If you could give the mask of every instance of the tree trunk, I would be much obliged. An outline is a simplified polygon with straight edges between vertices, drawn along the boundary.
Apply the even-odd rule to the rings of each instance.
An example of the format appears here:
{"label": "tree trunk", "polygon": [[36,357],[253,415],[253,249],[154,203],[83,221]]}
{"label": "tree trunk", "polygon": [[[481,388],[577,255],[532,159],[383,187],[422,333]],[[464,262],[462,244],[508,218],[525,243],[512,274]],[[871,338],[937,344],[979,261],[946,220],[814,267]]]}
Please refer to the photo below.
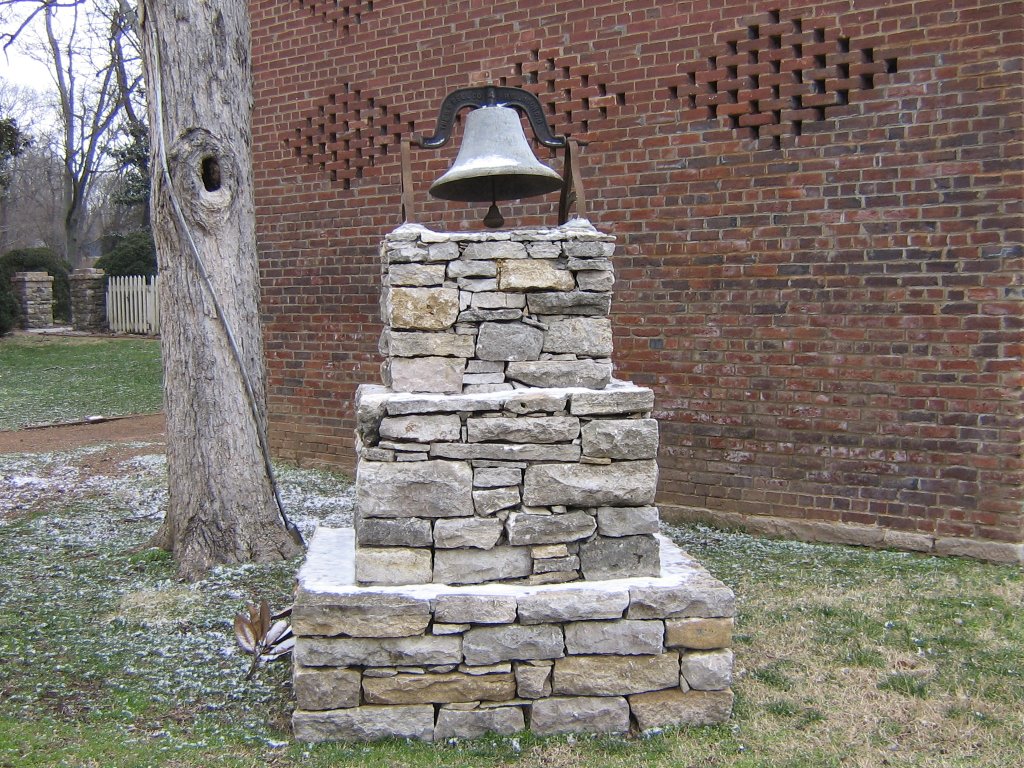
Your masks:
{"label": "tree trunk", "polygon": [[[143,4],[140,20],[151,129],[152,204],[151,221],[158,252],[170,505],[156,543],[173,551],[182,578],[197,579],[216,564],[279,559],[296,555],[302,547],[287,531],[277,507],[258,435],[266,425],[264,356],[258,306],[259,292],[251,161],[251,74],[248,5],[228,0],[173,0]],[[234,334],[241,361],[249,373],[257,414],[250,408],[242,371],[234,356],[220,313]],[[202,259],[212,292],[204,281]]]}

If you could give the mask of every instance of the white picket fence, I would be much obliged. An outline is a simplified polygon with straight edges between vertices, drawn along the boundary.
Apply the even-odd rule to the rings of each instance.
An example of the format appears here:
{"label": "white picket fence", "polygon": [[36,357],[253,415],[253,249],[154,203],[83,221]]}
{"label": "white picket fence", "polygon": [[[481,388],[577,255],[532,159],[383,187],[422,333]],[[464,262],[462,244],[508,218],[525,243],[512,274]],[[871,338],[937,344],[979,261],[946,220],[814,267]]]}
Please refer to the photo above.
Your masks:
{"label": "white picket fence", "polygon": [[160,319],[158,296],[159,276],[148,278],[144,276],[111,276],[108,282],[106,297],[106,309],[108,325],[111,331],[118,332],[155,335],[159,333]]}

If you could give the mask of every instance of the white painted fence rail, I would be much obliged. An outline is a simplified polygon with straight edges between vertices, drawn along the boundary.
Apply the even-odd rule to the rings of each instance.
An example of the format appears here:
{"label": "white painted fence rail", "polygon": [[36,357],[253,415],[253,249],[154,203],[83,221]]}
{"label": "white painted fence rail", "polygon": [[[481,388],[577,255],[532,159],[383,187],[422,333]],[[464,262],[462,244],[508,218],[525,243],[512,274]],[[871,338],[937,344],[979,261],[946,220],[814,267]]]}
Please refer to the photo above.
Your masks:
{"label": "white painted fence rail", "polygon": [[159,333],[160,319],[158,296],[158,286],[159,276],[148,278],[144,276],[111,276],[108,282],[106,298],[106,308],[108,325],[111,331],[154,335]]}

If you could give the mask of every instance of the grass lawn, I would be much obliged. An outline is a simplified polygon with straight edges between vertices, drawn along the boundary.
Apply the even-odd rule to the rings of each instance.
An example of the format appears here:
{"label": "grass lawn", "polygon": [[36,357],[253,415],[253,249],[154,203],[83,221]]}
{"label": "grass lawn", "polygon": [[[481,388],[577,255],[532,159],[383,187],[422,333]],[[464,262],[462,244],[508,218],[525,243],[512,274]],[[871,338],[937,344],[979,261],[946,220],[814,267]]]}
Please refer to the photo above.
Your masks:
{"label": "grass lawn", "polygon": [[92,415],[111,416],[155,412],[162,408],[161,371],[159,344],[157,340],[132,338],[57,337],[28,334],[19,334],[0,338],[0,430],[11,430],[38,424],[76,421]]}
{"label": "grass lawn", "polygon": [[[634,738],[497,738],[450,744],[307,745],[291,743],[287,724],[292,706],[287,661],[263,668],[252,682],[244,679],[248,661],[236,650],[229,622],[248,599],[265,595],[275,607],[288,604],[296,562],[220,570],[196,585],[181,585],[165,553],[139,548],[155,528],[165,502],[163,458],[153,446],[94,447],[53,454],[0,455],[0,767],[171,766],[175,768],[277,766],[545,766],[800,768],[903,766],[1020,766],[1024,719],[1024,575],[1018,567],[842,547],[770,541],[703,528],[667,528],[667,532],[736,590],[739,600],[734,719],[727,725]],[[345,479],[325,473],[281,468],[284,496],[291,515],[307,531],[320,519],[336,525],[350,521],[351,492]]]}

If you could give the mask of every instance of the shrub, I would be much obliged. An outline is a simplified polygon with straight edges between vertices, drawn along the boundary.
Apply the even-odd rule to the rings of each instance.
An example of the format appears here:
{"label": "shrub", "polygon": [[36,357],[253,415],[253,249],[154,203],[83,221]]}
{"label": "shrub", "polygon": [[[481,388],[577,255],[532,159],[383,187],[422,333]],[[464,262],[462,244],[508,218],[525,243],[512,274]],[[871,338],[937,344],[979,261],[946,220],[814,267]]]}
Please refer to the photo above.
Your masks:
{"label": "shrub", "polygon": [[157,271],[157,262],[155,245],[149,229],[133,232],[124,237],[107,253],[98,259],[95,266],[105,271],[108,276],[115,275],[119,276],[132,275],[155,275]]}
{"label": "shrub", "polygon": [[25,248],[12,250],[0,256],[0,297],[6,295],[8,299],[0,298],[0,333],[7,333],[13,325],[4,329],[3,317],[7,311],[4,307],[13,307],[13,316],[16,317],[18,305],[11,283],[12,276],[19,272],[45,271],[53,277],[54,320],[58,322],[69,322],[71,314],[71,296],[68,264],[53,251],[47,248]]}

